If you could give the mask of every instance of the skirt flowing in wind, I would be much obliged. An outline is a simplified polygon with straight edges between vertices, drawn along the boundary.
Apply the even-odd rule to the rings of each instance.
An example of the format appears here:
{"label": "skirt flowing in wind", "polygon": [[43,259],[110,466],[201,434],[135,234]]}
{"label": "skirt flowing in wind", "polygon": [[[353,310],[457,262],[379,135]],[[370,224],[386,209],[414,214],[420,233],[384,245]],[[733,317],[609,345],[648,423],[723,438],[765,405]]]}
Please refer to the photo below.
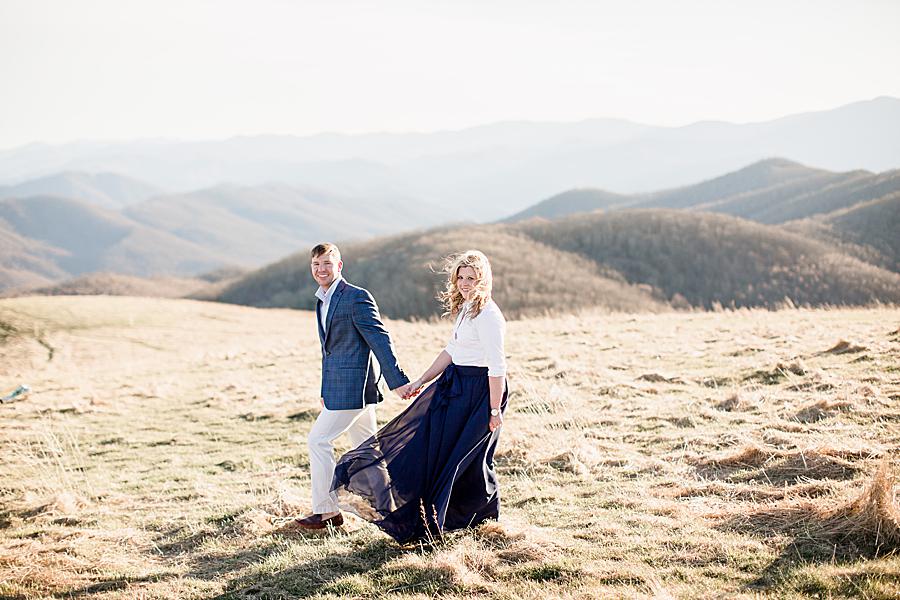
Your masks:
{"label": "skirt flowing in wind", "polygon": [[[488,519],[497,519],[499,515],[499,497],[493,462],[493,457],[500,430],[489,431],[490,407],[487,368],[451,364],[436,381],[421,393],[410,406],[361,445],[342,456],[337,464],[331,490],[337,492],[340,502],[376,525],[400,543],[476,525]],[[501,408],[505,410],[508,392],[504,390]]]}

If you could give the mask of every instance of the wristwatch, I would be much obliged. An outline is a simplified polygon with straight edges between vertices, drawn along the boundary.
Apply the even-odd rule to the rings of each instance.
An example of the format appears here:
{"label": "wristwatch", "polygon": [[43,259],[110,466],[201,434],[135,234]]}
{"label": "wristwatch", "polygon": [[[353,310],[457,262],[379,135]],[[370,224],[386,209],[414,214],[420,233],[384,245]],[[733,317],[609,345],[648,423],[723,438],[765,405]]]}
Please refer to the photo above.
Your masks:
{"label": "wristwatch", "polygon": [[490,411],[490,415],[493,416],[499,416],[500,412],[499,409],[493,408]]}

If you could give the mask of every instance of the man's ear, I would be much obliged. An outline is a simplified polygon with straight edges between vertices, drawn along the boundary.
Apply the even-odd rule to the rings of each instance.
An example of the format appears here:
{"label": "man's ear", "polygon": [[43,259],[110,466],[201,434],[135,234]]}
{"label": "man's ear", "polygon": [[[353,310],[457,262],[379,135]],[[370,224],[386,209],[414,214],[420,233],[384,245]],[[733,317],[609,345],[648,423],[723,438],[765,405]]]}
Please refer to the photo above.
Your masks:
{"label": "man's ear", "polygon": [[337,271],[340,272],[342,271],[343,264],[342,260],[339,260],[337,266]]}

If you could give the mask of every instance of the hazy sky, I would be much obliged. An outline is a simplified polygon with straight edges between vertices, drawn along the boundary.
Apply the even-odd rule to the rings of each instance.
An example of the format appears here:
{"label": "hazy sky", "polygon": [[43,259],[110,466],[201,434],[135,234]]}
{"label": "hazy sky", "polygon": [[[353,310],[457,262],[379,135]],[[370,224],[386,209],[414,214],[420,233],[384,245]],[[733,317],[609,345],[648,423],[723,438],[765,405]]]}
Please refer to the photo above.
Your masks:
{"label": "hazy sky", "polygon": [[365,2],[135,0],[0,0],[0,149],[36,141],[59,142],[80,139],[124,139],[140,137],[223,138],[238,134],[450,130],[502,120],[572,121],[596,117],[617,117],[657,125],[680,125],[699,120],[755,121],[887,95],[900,97],[900,2],[892,0],[619,1],[371,1]]}

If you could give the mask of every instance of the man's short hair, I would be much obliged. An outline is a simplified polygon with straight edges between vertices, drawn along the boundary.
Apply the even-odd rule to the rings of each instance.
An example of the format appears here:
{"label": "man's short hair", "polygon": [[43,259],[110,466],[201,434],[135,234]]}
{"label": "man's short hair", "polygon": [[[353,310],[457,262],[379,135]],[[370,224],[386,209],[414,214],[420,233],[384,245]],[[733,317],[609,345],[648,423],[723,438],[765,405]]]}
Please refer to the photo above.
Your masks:
{"label": "man's short hair", "polygon": [[335,257],[339,262],[341,259],[340,251],[336,245],[328,242],[316,245],[310,252],[310,258],[314,259],[321,256],[329,254]]}

